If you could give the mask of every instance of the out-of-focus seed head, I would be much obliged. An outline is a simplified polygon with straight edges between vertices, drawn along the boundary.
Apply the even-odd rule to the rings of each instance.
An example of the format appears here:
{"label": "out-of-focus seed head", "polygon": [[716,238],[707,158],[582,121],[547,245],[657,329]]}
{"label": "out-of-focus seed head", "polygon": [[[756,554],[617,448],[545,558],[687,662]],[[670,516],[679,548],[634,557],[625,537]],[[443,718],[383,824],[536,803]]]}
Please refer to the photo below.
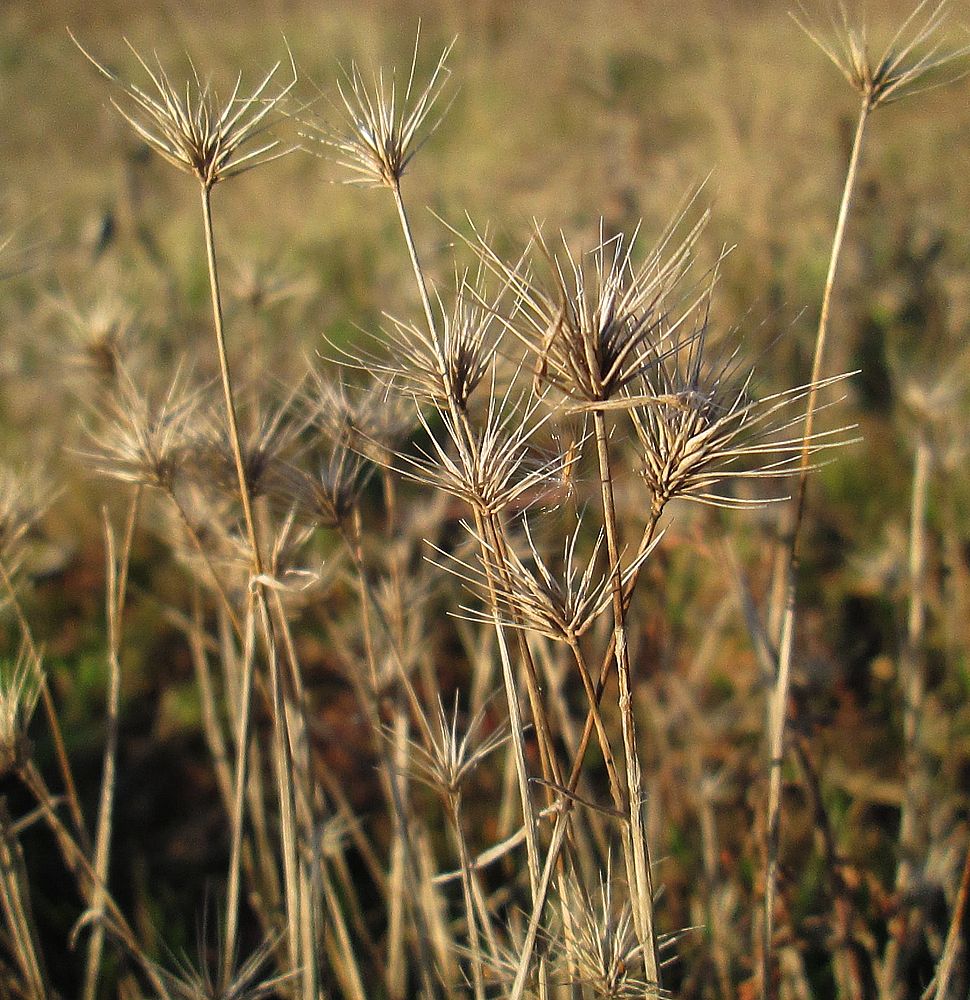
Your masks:
{"label": "out-of-focus seed head", "polygon": [[[355,389],[327,377],[319,371],[312,371],[311,386],[302,400],[308,426],[319,429],[335,451],[338,446],[347,447],[386,466],[399,447],[411,434],[417,422],[412,403],[386,387],[380,379],[363,389]],[[374,373],[375,369],[367,365],[368,371]],[[311,451],[318,450],[312,442]]]}
{"label": "out-of-focus seed head", "polygon": [[[257,410],[254,414],[240,416],[240,446],[247,483],[252,497],[274,495],[288,461],[299,448],[299,440],[306,422],[293,406],[298,391],[270,410]],[[214,407],[203,420],[200,441],[200,457],[203,464],[211,468],[216,485],[233,496],[238,495],[238,482],[233,444],[223,407]],[[283,506],[289,507],[290,503],[284,489],[282,499]]]}
{"label": "out-of-focus seed head", "polygon": [[124,358],[129,356],[131,326],[134,318],[133,309],[113,295],[105,295],[85,307],[65,299],[55,301],[55,306],[66,322],[66,329],[72,344],[68,359],[70,363],[83,371],[90,372],[98,379],[108,384],[114,381]]}
{"label": "out-of-focus seed head", "polygon": [[119,88],[121,97],[110,102],[144,142],[170,164],[196,177],[207,191],[222,181],[284,156],[295,147],[283,147],[280,139],[267,138],[267,129],[274,124],[274,117],[298,80],[292,54],[288,59],[293,76],[286,84],[273,90],[274,82],[284,61],[279,60],[251,91],[243,91],[241,73],[237,78],[228,98],[222,102],[208,81],[203,80],[190,60],[191,77],[183,84],[175,85],[156,54],[153,66],[126,40],[127,45],[148,78],[145,86],[124,80],[97,60],[72,36],[75,44],[100,73]]}
{"label": "out-of-focus seed head", "polygon": [[97,427],[89,430],[92,446],[85,454],[99,472],[123,481],[153,487],[169,493],[174,487],[175,481],[193,447],[204,397],[202,390],[190,388],[183,372],[179,370],[157,403],[137,387],[123,366],[119,366],[111,394],[96,413]]}
{"label": "out-of-focus seed head", "polygon": [[4,775],[22,762],[29,748],[26,733],[39,697],[42,680],[42,667],[33,653],[25,644],[20,650],[15,660],[0,659],[0,775]]}
{"label": "out-of-focus seed head", "polygon": [[970,46],[945,48],[941,35],[950,14],[950,0],[921,0],[904,20],[880,56],[874,60],[870,52],[867,24],[861,13],[853,18],[845,2],[840,2],[836,11],[830,11],[828,29],[800,3],[798,13],[792,12],[793,19],[828,57],[865,101],[869,110],[893,102],[935,85],[931,77],[941,68],[964,59],[970,52]]}
{"label": "out-of-focus seed head", "polygon": [[36,523],[43,514],[51,498],[50,485],[42,481],[37,475],[18,471],[12,468],[0,465],[0,559],[8,573],[17,567],[22,557],[24,543]]}
{"label": "out-of-focus seed head", "polygon": [[306,517],[319,527],[337,528],[346,524],[357,504],[372,468],[360,455],[343,444],[336,444],[324,454],[318,455],[312,473],[291,464],[281,471],[282,488]]}

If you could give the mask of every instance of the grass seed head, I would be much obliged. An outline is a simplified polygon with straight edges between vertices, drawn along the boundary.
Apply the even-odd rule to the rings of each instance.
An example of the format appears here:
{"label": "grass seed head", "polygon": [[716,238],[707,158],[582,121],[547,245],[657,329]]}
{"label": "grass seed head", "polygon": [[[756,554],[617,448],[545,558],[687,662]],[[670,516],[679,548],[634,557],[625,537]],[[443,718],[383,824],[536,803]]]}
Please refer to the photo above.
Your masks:
{"label": "grass seed head", "polygon": [[569,919],[562,920],[565,932],[561,957],[564,981],[588,986],[597,997],[619,1000],[648,997],[657,998],[664,996],[655,984],[648,983],[643,974],[642,948],[636,937],[629,901],[619,904],[614,900],[612,875],[609,869],[600,875],[599,884],[591,896],[573,876],[567,883],[561,906],[569,909]]}
{"label": "grass seed head", "polygon": [[23,760],[28,748],[26,733],[39,698],[42,679],[41,666],[35,655],[24,644],[14,661],[0,659],[0,775],[5,774]]}
{"label": "grass seed head", "polygon": [[537,278],[525,254],[515,265],[504,261],[489,244],[485,236],[476,232],[470,243],[487,268],[500,278],[517,300],[511,317],[505,321],[509,331],[521,341],[532,361],[536,391],[549,384],[581,403],[610,400],[641,376],[654,359],[656,344],[666,336],[675,289],[693,260],[693,249],[706,221],[707,212],[679,242],[674,238],[686,213],[679,213],[655,246],[639,264],[633,261],[640,227],[628,237],[621,233],[607,238],[601,224],[600,240],[589,252],[575,252],[561,234],[562,251],[552,249],[538,227],[532,243],[545,264],[546,278]]}
{"label": "grass seed head", "polygon": [[97,471],[123,481],[170,491],[193,446],[197,421],[204,398],[200,390],[190,390],[182,373],[179,369],[159,401],[154,401],[137,387],[125,368],[118,363],[113,391],[98,414],[98,429],[89,431],[93,448],[85,453]]}
{"label": "grass seed head", "polygon": [[8,573],[17,567],[23,554],[23,545],[34,526],[43,514],[50,501],[50,487],[37,476],[0,465],[0,557]]}
{"label": "grass seed head", "polygon": [[[970,46],[946,48],[941,37],[950,13],[950,0],[921,0],[905,19],[879,57],[874,60],[870,51],[867,24],[861,13],[853,19],[845,2],[840,2],[836,11],[830,11],[828,29],[800,3],[798,12],[792,12],[792,17],[799,26],[828,57],[865,101],[869,110],[914,94],[936,84],[927,78],[946,66],[962,60],[970,53]],[[965,71],[957,74],[958,79]]]}
{"label": "grass seed head", "polygon": [[486,712],[484,707],[471,719],[464,731],[460,731],[458,697],[456,693],[451,713],[446,712],[440,694],[437,699],[434,721],[426,721],[422,729],[426,738],[424,742],[412,741],[411,764],[412,773],[415,778],[447,795],[454,795],[460,792],[462,784],[482,761],[506,742],[509,737],[507,730],[501,727],[488,734],[482,735]]}
{"label": "grass seed head", "polygon": [[[583,525],[578,519],[575,530],[566,537],[558,573],[541,555],[530,528],[527,516],[523,514],[521,519],[526,553],[521,556],[511,545],[501,556],[503,573],[490,580],[480,559],[474,564],[442,552],[446,560],[444,567],[484,597],[493,591],[499,614],[507,627],[527,628],[556,641],[574,642],[590,628],[598,617],[610,607],[612,598],[611,579],[605,571],[596,572],[604,535],[600,532],[584,565],[578,557],[577,552]],[[624,585],[633,577],[653,549],[652,544],[622,571]],[[478,545],[498,558],[489,543],[469,528]],[[493,621],[489,615],[476,613],[466,609],[474,620]]]}
{"label": "grass seed head", "polygon": [[415,82],[420,36],[420,28],[417,34],[409,73],[402,92],[396,69],[387,74],[380,69],[369,86],[357,65],[353,63],[338,86],[346,125],[341,129],[316,129],[303,135],[322,142],[334,150],[338,163],[351,172],[350,183],[396,188],[415,154],[423,143],[436,130],[441,118],[425,131],[428,119],[438,102],[450,76],[446,63],[454,42],[444,48],[430,77],[422,88]]}
{"label": "grass seed head", "polygon": [[221,101],[208,80],[204,81],[190,60],[191,76],[184,84],[175,85],[156,53],[153,65],[126,40],[126,44],[144,71],[148,82],[144,85],[124,80],[92,56],[72,34],[72,39],[83,54],[101,74],[118,87],[122,96],[111,99],[113,105],[140,138],[166,161],[179,169],[196,177],[206,190],[227,179],[284,156],[295,148],[283,146],[281,140],[269,137],[267,131],[275,122],[276,113],[298,80],[294,62],[291,54],[289,60],[292,76],[283,86],[274,88],[274,81],[284,61],[277,62],[254,88],[244,92],[240,73],[227,100]]}
{"label": "grass seed head", "polygon": [[418,447],[416,454],[400,453],[395,467],[407,478],[439,488],[463,500],[484,514],[496,513],[516,503],[523,503],[547,481],[561,474],[566,457],[558,452],[542,456],[534,444],[537,434],[548,421],[551,414],[542,415],[543,397],[526,399],[525,392],[516,397],[514,382],[501,396],[495,393],[496,371],[493,363],[491,375],[492,388],[483,422],[468,435],[464,422],[449,409],[442,407],[436,410],[433,419],[444,431],[432,427],[432,419],[419,412],[419,419],[427,436],[428,444]]}
{"label": "grass seed head", "polygon": [[[733,495],[720,484],[733,480],[782,480],[798,468],[803,446],[801,431],[806,416],[801,402],[809,395],[813,386],[805,385],[759,397],[753,395],[754,369],[745,367],[738,346],[724,353],[708,342],[706,316],[697,331],[679,337],[673,346],[665,348],[643,380],[644,400],[629,410],[639,443],[642,476],[653,493],[653,510],[657,515],[672,499],[682,498],[724,507],[760,506],[784,496],[748,500]],[[845,442],[844,429],[814,433],[807,446],[810,455]],[[821,380],[816,387],[824,388],[848,377],[843,375]]]}

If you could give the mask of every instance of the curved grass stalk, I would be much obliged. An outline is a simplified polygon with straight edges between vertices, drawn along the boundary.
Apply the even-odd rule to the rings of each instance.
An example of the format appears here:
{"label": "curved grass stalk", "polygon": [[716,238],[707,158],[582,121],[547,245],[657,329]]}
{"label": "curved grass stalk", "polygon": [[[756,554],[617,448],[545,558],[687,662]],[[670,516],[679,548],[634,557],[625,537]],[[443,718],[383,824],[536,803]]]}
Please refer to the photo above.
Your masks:
{"label": "curved grass stalk", "polygon": [[763,998],[769,995],[775,898],[777,886],[782,770],[787,708],[791,677],[797,597],[796,591],[800,560],[801,531],[805,514],[808,475],[811,463],[811,445],[819,382],[823,366],[833,291],[860,160],[865,130],[872,108],[871,99],[868,93],[863,96],[844,185],[822,301],[804,422],[793,523],[788,552],[784,613],[782,617],[775,682],[768,709],[768,741],[769,781],[767,809],[765,891],[761,943],[761,988]]}

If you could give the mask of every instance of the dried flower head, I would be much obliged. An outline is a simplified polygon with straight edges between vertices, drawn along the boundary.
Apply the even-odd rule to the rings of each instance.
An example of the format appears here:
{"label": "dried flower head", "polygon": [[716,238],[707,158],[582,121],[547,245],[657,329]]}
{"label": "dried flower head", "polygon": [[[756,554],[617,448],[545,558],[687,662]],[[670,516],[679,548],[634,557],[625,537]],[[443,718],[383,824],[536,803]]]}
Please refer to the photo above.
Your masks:
{"label": "dried flower head", "polygon": [[289,55],[292,77],[283,87],[270,90],[283,61],[278,61],[249,93],[242,91],[242,75],[238,76],[227,100],[221,101],[208,80],[203,81],[190,59],[191,78],[182,85],[175,86],[156,53],[153,67],[126,39],[126,44],[147,76],[149,85],[146,89],[136,83],[123,80],[91,55],[72,34],[72,39],[83,54],[103,76],[119,87],[123,96],[120,100],[111,99],[113,105],[145,143],[172,165],[196,177],[207,191],[222,181],[286,155],[294,147],[282,147],[280,139],[267,138],[266,131],[273,123],[273,116],[297,82],[295,62]]}
{"label": "dried flower head", "polygon": [[[341,444],[387,465],[399,445],[410,436],[417,421],[410,402],[389,391],[380,379],[363,389],[353,389],[315,370],[311,374],[311,385],[302,401],[307,417],[307,424],[318,428],[334,447]],[[376,370],[368,363],[366,367],[369,372]]]}
{"label": "dried flower head", "polygon": [[[796,470],[804,447],[800,431],[806,416],[799,404],[812,392],[810,384],[758,397],[753,395],[754,369],[745,367],[738,347],[720,354],[708,344],[706,317],[699,331],[679,340],[664,352],[644,379],[645,401],[629,409],[640,447],[641,474],[653,494],[653,511],[657,515],[670,500],[679,497],[724,507],[759,506],[785,497],[743,499],[719,487],[725,481],[742,479],[779,480]],[[810,455],[845,442],[846,427],[831,431],[813,433],[808,445]],[[820,380],[814,388],[822,389],[848,377],[843,375]]]}
{"label": "dried flower head", "polygon": [[217,925],[215,947],[210,944],[208,930],[208,905],[197,933],[195,960],[184,954],[174,958],[172,970],[158,968],[158,972],[173,1000],[263,1000],[280,995],[280,992],[296,973],[274,974],[267,972],[277,941],[272,938],[265,939],[240,965],[235,954],[228,964],[225,960],[224,932],[220,921]]}
{"label": "dried flower head", "polygon": [[304,135],[322,142],[336,150],[339,164],[351,171],[350,183],[377,186],[397,187],[411,160],[428,136],[434,132],[441,119],[422,134],[425,123],[440,97],[450,75],[445,65],[454,43],[447,45],[442,52],[427,84],[419,90],[415,83],[420,35],[419,26],[406,85],[401,94],[395,69],[388,75],[379,69],[369,87],[355,62],[338,86],[348,126],[341,132],[327,129]]}
{"label": "dried flower head", "polygon": [[96,299],[85,308],[65,298],[55,300],[54,305],[66,321],[67,331],[74,348],[70,353],[70,361],[80,368],[91,372],[107,382],[114,379],[123,357],[127,354],[133,315],[133,309],[113,295],[107,294]]}
{"label": "dried flower head", "polygon": [[839,2],[837,13],[829,12],[830,30],[826,32],[800,2],[798,13],[792,13],[793,19],[828,57],[865,100],[870,110],[913,94],[934,84],[924,81],[928,75],[970,53],[970,46],[945,50],[940,35],[949,15],[950,0],[920,0],[895,33],[879,58],[874,62],[870,53],[867,26],[863,16],[853,22],[845,2]]}
{"label": "dried flower head", "polygon": [[199,390],[190,389],[180,368],[157,403],[139,390],[123,366],[119,365],[113,391],[98,415],[98,430],[89,430],[94,449],[85,453],[99,472],[124,481],[170,491],[194,441],[195,425],[205,395]]}
{"label": "dried flower head", "polygon": [[35,475],[18,471],[0,464],[0,559],[9,574],[19,563],[24,542],[34,525],[42,515],[50,501],[50,486]]}
{"label": "dried flower head", "polygon": [[283,487],[298,508],[319,527],[336,528],[346,524],[357,504],[372,467],[357,452],[352,450],[344,443],[338,443],[317,457],[313,473],[291,464],[280,470]]}
{"label": "dried flower head", "polygon": [[561,906],[569,909],[569,919],[563,919],[564,936],[561,959],[565,981],[588,986],[597,997],[619,1000],[636,997],[661,997],[657,984],[646,981],[641,947],[635,934],[629,901],[617,905],[613,897],[613,881],[609,867],[605,873],[600,873],[598,890],[591,896],[575,877],[568,880]]}
{"label": "dried flower head", "polygon": [[465,501],[484,514],[494,513],[506,508],[542,486],[544,482],[560,474],[567,459],[559,451],[551,455],[538,456],[533,440],[552,414],[538,415],[545,399],[535,396],[525,402],[525,393],[513,398],[514,381],[502,395],[495,392],[496,372],[492,365],[492,387],[483,424],[469,433],[466,424],[448,408],[441,407],[435,410],[435,423],[440,423],[445,434],[436,434],[430,419],[419,412],[419,419],[427,435],[429,446],[418,446],[416,454],[401,453],[396,468],[407,478],[435,486]]}
{"label": "dried flower head", "polygon": [[[304,417],[295,410],[294,401],[300,390],[299,386],[289,397],[270,410],[257,409],[241,430],[240,448],[247,482],[252,497],[270,494],[278,482],[287,461],[298,448],[300,435],[307,425]],[[238,496],[238,482],[232,436],[221,408],[217,407],[210,412],[204,424],[201,439],[204,456],[211,464],[217,484],[229,495]],[[285,505],[289,507],[289,498],[284,496]]]}
{"label": "dried flower head", "polygon": [[21,648],[15,661],[0,660],[0,775],[5,774],[21,760],[26,748],[26,733],[40,694],[42,680],[41,665],[32,650],[25,644]]}
{"label": "dried flower head", "polygon": [[234,261],[231,290],[235,297],[246,304],[251,311],[255,313],[270,306],[293,299],[305,298],[312,293],[313,285],[310,279],[287,268],[274,258],[263,260],[251,258]]}
{"label": "dried flower head", "polygon": [[[612,598],[610,575],[597,569],[604,536],[600,531],[583,566],[576,555],[582,532],[582,523],[579,519],[574,531],[565,539],[559,572],[555,572],[541,554],[533,536],[527,517],[524,513],[521,520],[526,547],[524,557],[510,547],[499,555],[490,544],[469,528],[479,547],[501,561],[503,572],[491,581],[480,559],[474,565],[438,549],[439,554],[445,558],[444,568],[460,578],[481,596],[494,593],[497,610],[507,626],[529,629],[557,641],[574,642],[588,630],[599,616],[610,607]],[[622,572],[624,586],[636,574],[659,540],[658,538],[635,558]],[[467,612],[476,620],[492,620],[467,608]]]}
{"label": "dried flower head", "polygon": [[506,728],[499,728],[486,735],[481,734],[486,715],[484,706],[468,724],[463,733],[459,731],[458,696],[456,692],[452,713],[446,713],[440,694],[436,702],[436,711],[433,723],[426,721],[422,729],[425,735],[425,742],[412,741],[411,762],[413,776],[431,787],[448,795],[459,794],[462,785],[469,775],[483,760],[507,741],[510,736]]}
{"label": "dried flower head", "polygon": [[707,219],[707,212],[677,244],[674,237],[685,214],[681,212],[642,262],[635,264],[633,258],[640,227],[628,239],[622,234],[607,238],[601,226],[600,241],[588,252],[576,253],[561,234],[562,252],[553,251],[538,228],[533,243],[546,263],[547,279],[539,280],[523,263],[525,256],[516,264],[507,263],[492,249],[483,234],[475,233],[471,244],[486,266],[506,283],[517,300],[513,316],[505,322],[510,332],[521,341],[532,360],[536,389],[550,384],[579,402],[599,402],[611,399],[640,377],[656,357],[656,346],[675,323],[670,314],[673,290],[693,260],[693,248]]}
{"label": "dried flower head", "polygon": [[461,411],[467,410],[470,398],[487,373],[500,342],[500,332],[497,328],[497,303],[486,305],[480,283],[471,284],[467,275],[458,280],[454,304],[449,312],[439,297],[440,330],[430,335],[425,324],[407,323],[388,315],[392,327],[386,334],[391,352],[391,360],[370,359],[366,362],[382,381],[400,391],[436,405],[452,403]]}

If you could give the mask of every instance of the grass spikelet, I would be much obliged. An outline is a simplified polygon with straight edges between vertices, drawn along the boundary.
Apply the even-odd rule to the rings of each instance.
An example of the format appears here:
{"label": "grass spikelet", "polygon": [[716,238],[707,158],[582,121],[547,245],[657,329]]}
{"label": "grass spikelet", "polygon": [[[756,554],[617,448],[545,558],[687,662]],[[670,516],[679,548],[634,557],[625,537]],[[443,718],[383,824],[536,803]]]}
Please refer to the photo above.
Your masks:
{"label": "grass spikelet", "polygon": [[941,36],[950,15],[950,0],[921,0],[904,20],[879,57],[874,59],[870,51],[867,23],[863,17],[853,18],[845,2],[841,2],[836,13],[830,13],[828,30],[800,2],[798,12],[791,15],[797,24],[827,56],[850,84],[864,99],[870,109],[889,104],[935,85],[930,78],[944,67],[961,60],[970,53],[970,46],[947,48]]}
{"label": "grass spikelet", "polygon": [[148,79],[148,86],[124,80],[98,60],[70,33],[75,45],[100,73],[120,89],[121,99],[112,98],[111,103],[141,139],[168,163],[198,179],[206,190],[227,179],[287,155],[294,147],[283,146],[281,140],[268,138],[266,134],[282,104],[297,82],[296,64],[289,55],[292,78],[280,88],[273,90],[273,83],[284,61],[278,61],[252,90],[244,92],[240,73],[227,99],[221,100],[208,80],[203,79],[190,59],[191,77],[182,85],[176,85],[156,53],[153,66],[126,39],[126,44]]}
{"label": "grass spikelet", "polygon": [[369,85],[355,62],[338,85],[347,125],[343,130],[327,129],[303,133],[306,137],[320,141],[334,150],[338,163],[351,173],[349,182],[369,186],[396,187],[422,144],[436,129],[441,119],[423,132],[428,119],[438,102],[450,76],[446,63],[454,44],[454,40],[444,48],[426,84],[419,88],[415,81],[420,38],[419,25],[409,72],[402,92],[396,71],[378,70]]}

